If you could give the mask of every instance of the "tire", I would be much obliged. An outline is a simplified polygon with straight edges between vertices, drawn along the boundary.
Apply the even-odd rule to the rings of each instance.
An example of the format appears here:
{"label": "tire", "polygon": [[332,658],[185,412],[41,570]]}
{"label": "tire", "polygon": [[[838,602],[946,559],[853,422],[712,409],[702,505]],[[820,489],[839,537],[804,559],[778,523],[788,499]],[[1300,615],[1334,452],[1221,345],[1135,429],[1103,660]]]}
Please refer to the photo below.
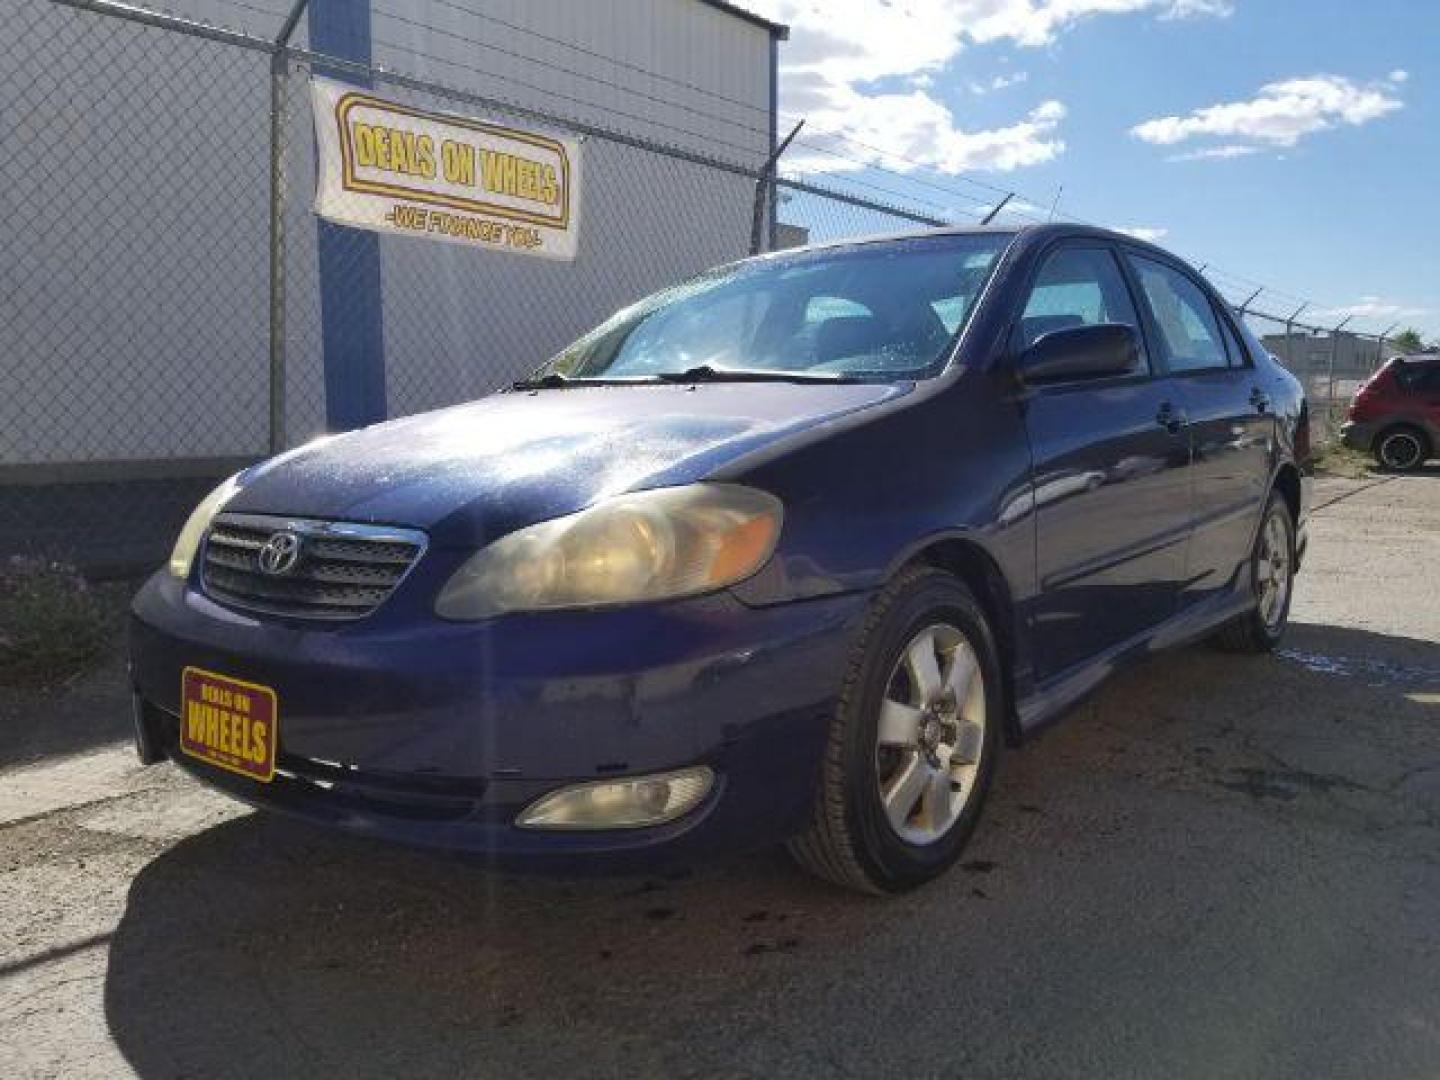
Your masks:
{"label": "tire", "polygon": [[[1280,492],[1272,492],[1258,530],[1248,567],[1249,584],[1256,601],[1255,606],[1244,615],[1226,624],[1215,635],[1215,643],[1227,651],[1260,654],[1272,652],[1285,634],[1293,592],[1296,561],[1294,520],[1288,504]],[[1277,606],[1267,607],[1267,566],[1272,576],[1280,573],[1283,590]]]}
{"label": "tire", "polygon": [[[902,893],[940,875],[957,860],[979,818],[1000,751],[1006,703],[994,636],[982,610],[962,581],[941,570],[917,565],[902,572],[877,595],[849,657],[838,702],[830,723],[812,818],[807,830],[787,844],[802,867],[838,885],[873,894]],[[909,703],[927,699],[920,684],[938,677],[941,693],[929,695],[934,704],[920,708]],[[910,811],[902,809],[914,782],[924,783]],[[918,724],[913,747],[903,742],[915,717]],[[927,675],[922,658],[927,652],[936,665]]]}
{"label": "tire", "polygon": [[1427,434],[1418,428],[1408,425],[1395,425],[1381,431],[1376,437],[1373,444],[1373,452],[1378,464],[1385,470],[1396,472],[1411,472],[1419,469],[1431,455],[1432,451]]}

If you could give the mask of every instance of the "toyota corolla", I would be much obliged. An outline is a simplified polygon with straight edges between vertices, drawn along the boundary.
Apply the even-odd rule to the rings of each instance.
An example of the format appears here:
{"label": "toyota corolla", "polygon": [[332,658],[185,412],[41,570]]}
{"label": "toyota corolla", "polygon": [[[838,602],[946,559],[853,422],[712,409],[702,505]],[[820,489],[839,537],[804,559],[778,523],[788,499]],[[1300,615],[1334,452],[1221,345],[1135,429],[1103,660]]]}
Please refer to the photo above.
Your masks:
{"label": "toyota corolla", "polygon": [[169,758],[201,780],[257,806],[379,838],[474,852],[508,866],[644,865],[783,840],[803,865],[840,884],[877,893],[911,888],[949,867],[973,830],[1001,752],[1072,705],[1129,658],[1208,635],[1237,650],[1269,651],[1283,633],[1304,541],[1308,422],[1303,394],[1200,275],[1159,248],[1103,230],[1050,224],[1023,231],[945,231],[795,250],[725,266],[624,309],[513,387],[478,401],[319,440],[236,474],[203,501],[133,605],[131,652],[138,746],[145,761]]}

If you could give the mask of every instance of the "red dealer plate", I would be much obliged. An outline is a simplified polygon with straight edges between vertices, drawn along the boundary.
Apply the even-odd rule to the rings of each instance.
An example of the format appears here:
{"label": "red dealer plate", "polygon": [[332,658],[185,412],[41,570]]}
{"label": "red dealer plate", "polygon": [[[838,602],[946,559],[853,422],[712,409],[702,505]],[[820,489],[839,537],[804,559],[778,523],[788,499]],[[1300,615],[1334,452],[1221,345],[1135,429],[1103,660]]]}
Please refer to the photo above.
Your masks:
{"label": "red dealer plate", "polygon": [[273,689],[193,667],[186,667],[182,674],[180,747],[188,755],[223,769],[263,782],[271,781],[274,777],[278,718],[278,699]]}

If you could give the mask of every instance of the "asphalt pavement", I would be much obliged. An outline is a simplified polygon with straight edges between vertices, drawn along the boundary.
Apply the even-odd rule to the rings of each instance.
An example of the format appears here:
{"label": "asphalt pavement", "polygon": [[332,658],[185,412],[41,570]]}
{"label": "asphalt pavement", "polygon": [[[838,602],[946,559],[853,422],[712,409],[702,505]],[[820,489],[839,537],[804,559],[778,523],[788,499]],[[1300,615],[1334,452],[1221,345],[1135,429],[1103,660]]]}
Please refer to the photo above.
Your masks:
{"label": "asphalt pavement", "polygon": [[0,720],[36,731],[0,742],[0,1077],[848,1077],[1440,1077],[1440,470],[1414,477],[1323,482],[1285,649],[1278,657],[1234,657],[1199,646],[1157,657],[1120,676],[1071,716],[1002,761],[995,794],[961,867],[923,890],[889,901],[849,895],[809,879],[773,850],[658,877],[539,879],[492,875],[467,862],[370,844],[254,814],[192,784],[168,765],[138,770],[124,746],[123,684],[116,664],[58,693],[8,703]]}

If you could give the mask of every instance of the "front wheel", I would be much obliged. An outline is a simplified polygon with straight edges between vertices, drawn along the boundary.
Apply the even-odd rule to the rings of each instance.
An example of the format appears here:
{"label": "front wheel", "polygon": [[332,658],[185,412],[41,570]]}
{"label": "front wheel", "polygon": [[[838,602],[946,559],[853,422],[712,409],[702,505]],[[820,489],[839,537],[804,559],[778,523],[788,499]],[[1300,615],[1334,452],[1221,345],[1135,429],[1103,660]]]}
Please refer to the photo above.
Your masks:
{"label": "front wheel", "polygon": [[850,659],[826,744],[811,826],[788,847],[805,868],[843,886],[875,894],[910,889],[942,873],[958,858],[979,817],[999,751],[1004,698],[995,641],[984,614],[962,581],[936,568],[916,567],[902,573],[878,595]]}
{"label": "front wheel", "polygon": [[1422,431],[1408,426],[1396,426],[1383,431],[1375,440],[1374,453],[1378,463],[1386,470],[1398,472],[1414,471],[1424,464],[1430,453],[1428,439]]}
{"label": "front wheel", "polygon": [[1255,606],[1251,611],[1227,624],[1216,635],[1217,644],[1232,651],[1260,653],[1273,651],[1285,632],[1291,603],[1296,565],[1295,526],[1289,507],[1283,496],[1276,492],[1271,494],[1252,552],[1248,572],[1250,586],[1255,598]]}

